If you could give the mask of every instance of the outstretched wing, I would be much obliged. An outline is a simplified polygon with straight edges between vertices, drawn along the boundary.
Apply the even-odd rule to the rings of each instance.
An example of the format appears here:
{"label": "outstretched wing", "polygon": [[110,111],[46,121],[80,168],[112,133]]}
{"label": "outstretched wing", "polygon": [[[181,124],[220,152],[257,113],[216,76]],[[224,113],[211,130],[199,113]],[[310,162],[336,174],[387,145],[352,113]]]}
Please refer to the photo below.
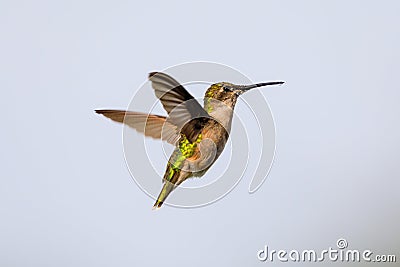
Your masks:
{"label": "outstretched wing", "polygon": [[172,124],[177,126],[180,132],[186,136],[191,142],[195,141],[202,127],[209,117],[208,113],[203,108],[198,102],[182,85],[169,75],[159,72],[153,72],[149,74],[149,78],[155,91],[155,95],[159,98],[165,110],[168,112],[169,116],[167,120]]}
{"label": "outstretched wing", "polygon": [[129,111],[117,110],[95,110],[96,113],[101,114],[110,119],[117,122],[123,123],[140,132],[145,134],[145,136],[163,140],[175,145],[180,136],[176,126],[168,122],[164,116]]}

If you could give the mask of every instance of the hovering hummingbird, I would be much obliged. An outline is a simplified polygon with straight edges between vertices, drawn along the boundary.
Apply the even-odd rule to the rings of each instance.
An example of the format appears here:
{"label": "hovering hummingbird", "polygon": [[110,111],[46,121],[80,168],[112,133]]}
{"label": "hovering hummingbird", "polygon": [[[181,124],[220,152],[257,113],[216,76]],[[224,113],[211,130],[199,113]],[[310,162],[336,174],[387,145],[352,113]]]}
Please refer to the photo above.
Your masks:
{"label": "hovering hummingbird", "polygon": [[213,83],[207,90],[204,99],[204,107],[178,82],[170,76],[161,72],[151,72],[149,77],[156,96],[161,102],[169,117],[132,111],[114,110],[95,110],[96,113],[104,115],[114,121],[123,123],[150,137],[166,141],[176,147],[169,159],[163,179],[163,187],[153,207],[155,209],[160,208],[170,193],[185,180],[191,177],[202,177],[217,159],[222,152],[228,139],[231,128],[234,107],[239,96],[251,89],[271,85],[279,85],[285,83],[281,81],[260,83],[249,85],[236,85],[226,82]]}

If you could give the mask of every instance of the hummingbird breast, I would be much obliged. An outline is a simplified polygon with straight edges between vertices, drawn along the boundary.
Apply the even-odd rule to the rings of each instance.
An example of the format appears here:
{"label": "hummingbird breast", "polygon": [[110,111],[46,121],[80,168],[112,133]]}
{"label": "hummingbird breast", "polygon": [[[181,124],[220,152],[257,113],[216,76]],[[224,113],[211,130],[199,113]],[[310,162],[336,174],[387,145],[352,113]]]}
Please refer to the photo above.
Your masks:
{"label": "hummingbird breast", "polygon": [[196,146],[195,152],[192,157],[188,158],[187,161],[189,166],[192,171],[192,175],[198,177],[203,176],[206,172],[218,158],[222,152],[226,144],[229,137],[229,133],[225,127],[215,120],[212,120],[206,124],[201,132],[202,141]]}
{"label": "hummingbird breast", "polygon": [[229,133],[225,127],[215,120],[210,120],[203,128],[198,136],[197,140],[193,143],[191,143],[184,137],[181,138],[178,146],[170,157],[164,179],[177,185],[179,184],[188,178],[194,176],[198,177],[203,176],[212,165],[219,157],[223,150],[229,137]]}
{"label": "hummingbird breast", "polygon": [[211,120],[204,128],[202,131],[202,134],[203,140],[208,139],[212,141],[215,145],[217,150],[217,157],[221,154],[229,137],[229,133],[227,129],[221,124],[215,120]]}

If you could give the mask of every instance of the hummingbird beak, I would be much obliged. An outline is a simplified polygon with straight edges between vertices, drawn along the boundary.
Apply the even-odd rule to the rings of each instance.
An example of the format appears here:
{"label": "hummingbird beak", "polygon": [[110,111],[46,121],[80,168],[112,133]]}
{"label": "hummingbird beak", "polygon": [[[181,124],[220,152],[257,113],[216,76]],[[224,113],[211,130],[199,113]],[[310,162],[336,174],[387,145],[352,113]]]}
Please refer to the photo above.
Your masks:
{"label": "hummingbird beak", "polygon": [[285,83],[282,81],[278,81],[274,82],[267,82],[254,84],[250,85],[238,86],[237,89],[243,92],[247,91],[254,88],[267,86],[272,85],[279,85]]}

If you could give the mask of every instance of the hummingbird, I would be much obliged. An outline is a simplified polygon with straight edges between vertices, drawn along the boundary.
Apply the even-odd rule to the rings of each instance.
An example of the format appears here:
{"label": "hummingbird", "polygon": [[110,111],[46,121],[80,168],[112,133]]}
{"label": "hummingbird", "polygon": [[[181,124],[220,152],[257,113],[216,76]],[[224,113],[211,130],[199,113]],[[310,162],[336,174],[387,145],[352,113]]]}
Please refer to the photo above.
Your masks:
{"label": "hummingbird", "polygon": [[188,178],[203,176],[221,154],[228,140],[231,129],[234,108],[239,96],[252,89],[267,86],[284,84],[280,81],[258,83],[249,85],[237,85],[227,82],[220,82],[212,84],[205,93],[203,106],[177,81],[168,74],[161,72],[151,72],[148,77],[156,96],[160,101],[169,116],[163,116],[132,111],[103,109],[94,111],[116,122],[123,123],[148,137],[164,140],[176,147],[169,159],[162,181],[163,185],[152,209],[157,209],[161,207],[170,193]]}

